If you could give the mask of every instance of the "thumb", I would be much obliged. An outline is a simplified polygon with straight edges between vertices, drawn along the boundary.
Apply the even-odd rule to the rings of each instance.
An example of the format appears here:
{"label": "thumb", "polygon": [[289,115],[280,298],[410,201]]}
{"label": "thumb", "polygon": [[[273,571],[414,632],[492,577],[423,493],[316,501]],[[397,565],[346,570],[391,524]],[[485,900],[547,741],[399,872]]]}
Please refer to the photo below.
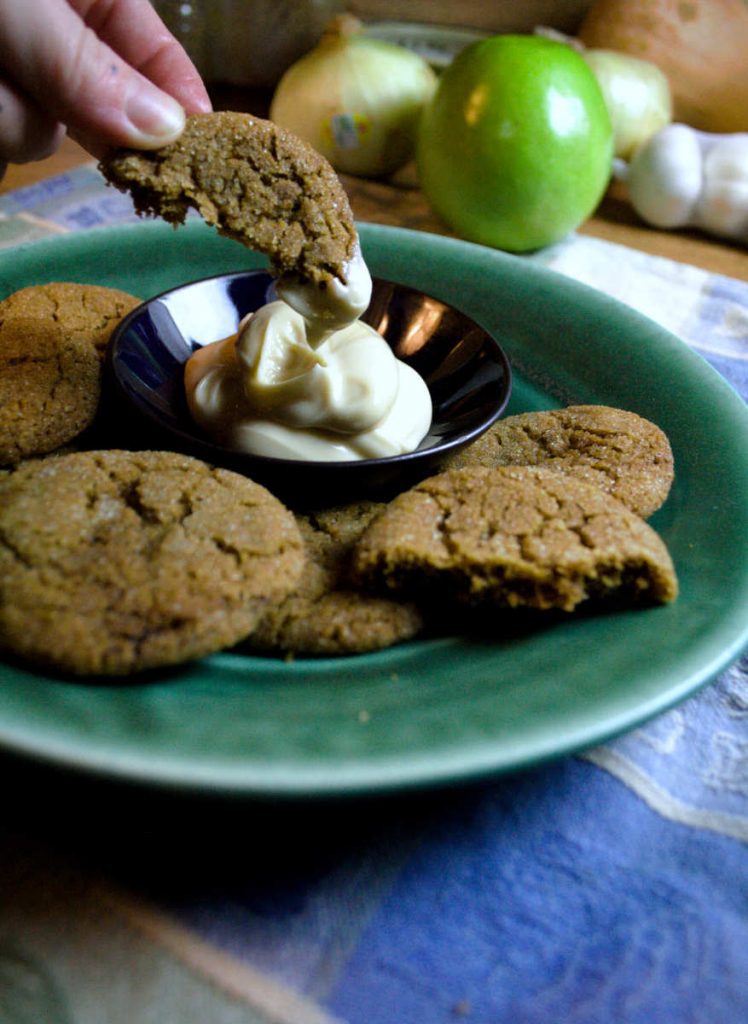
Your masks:
{"label": "thumb", "polygon": [[178,137],[184,127],[185,112],[178,102],[129,65],[93,32],[64,0],[37,0],[32,4],[0,3],[0,38],[4,43],[0,58],[16,82],[53,118],[67,125],[72,135],[85,139],[95,139],[102,148],[108,145],[152,148],[167,144]]}

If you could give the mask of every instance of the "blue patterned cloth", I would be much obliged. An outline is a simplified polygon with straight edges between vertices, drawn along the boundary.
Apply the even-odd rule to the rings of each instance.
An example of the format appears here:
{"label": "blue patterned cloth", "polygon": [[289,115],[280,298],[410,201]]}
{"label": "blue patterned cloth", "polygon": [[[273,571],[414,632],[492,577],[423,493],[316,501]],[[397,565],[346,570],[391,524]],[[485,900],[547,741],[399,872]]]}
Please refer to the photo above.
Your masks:
{"label": "blue patterned cloth", "polygon": [[[748,1020],[748,663],[743,657],[707,689],[663,716],[604,746],[524,774],[459,789],[351,803],[246,804],[117,791],[112,785],[58,777],[5,759],[8,813],[0,844],[0,1024],[334,1024],[653,1024],[730,1024]],[[748,284],[577,235],[535,259],[628,302],[681,336],[748,399]],[[0,245],[132,218],[130,202],[106,189],[93,169],[85,168],[0,199]]]}

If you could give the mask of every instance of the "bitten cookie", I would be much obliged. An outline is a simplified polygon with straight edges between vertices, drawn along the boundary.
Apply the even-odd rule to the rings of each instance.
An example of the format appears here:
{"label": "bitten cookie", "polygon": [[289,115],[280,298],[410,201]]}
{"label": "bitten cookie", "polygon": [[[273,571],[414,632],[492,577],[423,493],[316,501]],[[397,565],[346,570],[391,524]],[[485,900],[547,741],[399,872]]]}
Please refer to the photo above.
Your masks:
{"label": "bitten cookie", "polygon": [[255,628],[270,603],[281,601],[296,585],[304,560],[302,540],[293,517],[266,489],[237,474],[212,467],[193,458],[166,452],[101,451],[78,453],[27,463],[0,481],[0,646],[33,663],[78,674],[119,675],[193,659],[237,643]]}
{"label": "bitten cookie", "polygon": [[561,471],[607,491],[640,516],[647,517],[655,512],[667,498],[674,476],[673,456],[668,439],[659,427],[634,413],[608,407],[590,405],[516,415],[500,420],[474,443],[445,461],[444,470],[469,466],[536,465]]}
{"label": "bitten cookie", "polygon": [[421,630],[423,623],[420,612],[413,604],[357,591],[348,578],[349,558],[353,545],[372,518],[383,506],[373,502],[362,502],[297,517],[308,559],[296,590],[278,606],[271,608],[245,644],[251,650],[289,654],[324,656],[355,654],[381,649],[413,637]]}
{"label": "bitten cookie", "polygon": [[71,282],[52,282],[25,287],[13,293],[0,302],[0,326],[11,317],[33,318],[44,323],[57,323],[67,338],[86,340],[103,356],[112,332],[121,319],[140,304],[142,300],[128,293],[109,287]]}
{"label": "bitten cookie", "polygon": [[13,315],[0,323],[0,465],[14,465],[27,457],[51,452],[72,440],[91,424],[97,411],[101,390],[101,360],[95,347],[85,338],[70,335],[57,322]]}
{"label": "bitten cookie", "polygon": [[396,498],[369,526],[357,544],[353,559],[353,571],[360,582],[412,593],[451,595],[459,601],[513,607],[572,610],[585,600],[612,597],[631,602],[670,602],[677,596],[677,582],[671,558],[662,540],[647,524],[612,496],[582,481],[548,469],[533,467],[470,468],[449,471],[428,479]]}
{"label": "bitten cookie", "polygon": [[226,111],[189,116],[184,131],[174,143],[154,151],[120,150],[99,165],[104,177],[121,190],[130,192],[137,212],[157,214],[171,223],[183,223],[189,207],[195,208],[207,223],[216,227],[219,232],[269,256],[275,272],[292,274],[319,284],[333,277],[345,279],[345,266],[354,254],[356,233],[348,199],[331,165],[312,147],[271,122],[246,114]]}

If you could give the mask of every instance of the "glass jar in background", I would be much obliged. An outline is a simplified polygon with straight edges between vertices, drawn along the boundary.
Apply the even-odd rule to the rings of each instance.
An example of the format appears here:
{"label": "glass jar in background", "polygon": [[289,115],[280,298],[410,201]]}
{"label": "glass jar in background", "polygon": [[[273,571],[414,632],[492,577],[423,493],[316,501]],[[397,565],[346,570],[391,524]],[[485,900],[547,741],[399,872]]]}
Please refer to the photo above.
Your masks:
{"label": "glass jar in background", "polygon": [[210,7],[210,0],[152,0],[152,4],[165,24],[184,47],[201,74],[205,77],[208,65],[208,46],[207,13]]}
{"label": "glass jar in background", "polygon": [[153,0],[154,6],[168,27],[184,46],[206,81],[242,86],[273,87],[287,67],[316,44],[329,20],[347,6],[342,0]]}

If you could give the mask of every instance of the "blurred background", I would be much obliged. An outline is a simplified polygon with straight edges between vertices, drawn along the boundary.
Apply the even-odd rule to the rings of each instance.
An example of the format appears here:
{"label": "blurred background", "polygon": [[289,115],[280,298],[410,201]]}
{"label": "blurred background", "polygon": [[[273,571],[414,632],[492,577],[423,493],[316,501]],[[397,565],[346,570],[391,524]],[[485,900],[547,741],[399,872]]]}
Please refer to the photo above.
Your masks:
{"label": "blurred background", "polygon": [[[506,182],[519,183],[529,193],[542,194],[557,163],[550,136],[541,125],[542,103],[528,100],[517,132],[523,143],[505,154],[494,131],[506,97],[529,97],[536,78],[525,80],[506,55],[517,40],[478,47],[480,68],[470,66],[492,95],[491,113],[473,126],[477,146],[494,161],[488,199],[482,192],[486,160],[474,161],[471,172],[462,176],[462,157],[456,154],[451,121],[439,130],[440,116],[453,117],[453,101],[466,81],[466,53],[455,76],[446,70],[460,51],[479,39],[517,34],[548,36],[578,52],[587,68],[576,72],[574,89],[585,93],[584,75],[593,71],[615,134],[612,161],[606,156],[605,188],[600,197],[631,204],[644,222],[666,229],[693,227],[745,245],[748,143],[748,0],[460,0],[460,4],[441,0],[152,0],[161,16],[199,66],[216,110],[234,109],[268,118],[313,146],[341,175],[420,190],[444,223],[463,238],[486,242],[477,225]],[[550,65],[560,68],[562,47],[549,48],[546,41],[534,50],[548,78]],[[593,159],[583,159],[584,174],[576,175],[578,205],[586,217],[591,203],[581,203],[582,186],[592,177]],[[590,95],[590,126],[602,124]],[[420,227],[399,207],[398,222]],[[588,156],[599,155],[600,143],[590,139]],[[500,65],[521,80],[503,80]],[[357,206],[358,215],[365,218],[370,210]],[[464,219],[475,217],[472,234]]]}
{"label": "blurred background", "polygon": [[458,50],[481,34],[531,31],[539,24],[570,33],[575,32],[591,0],[461,0],[458,4],[445,0],[257,0],[152,0],[164,21],[185,46],[210,86],[218,107],[236,98],[230,86],[254,87],[259,90],[274,88],[284,71],[319,41],[326,25],[335,14],[350,13],[361,19],[372,34],[415,50],[437,67],[448,62]]}

